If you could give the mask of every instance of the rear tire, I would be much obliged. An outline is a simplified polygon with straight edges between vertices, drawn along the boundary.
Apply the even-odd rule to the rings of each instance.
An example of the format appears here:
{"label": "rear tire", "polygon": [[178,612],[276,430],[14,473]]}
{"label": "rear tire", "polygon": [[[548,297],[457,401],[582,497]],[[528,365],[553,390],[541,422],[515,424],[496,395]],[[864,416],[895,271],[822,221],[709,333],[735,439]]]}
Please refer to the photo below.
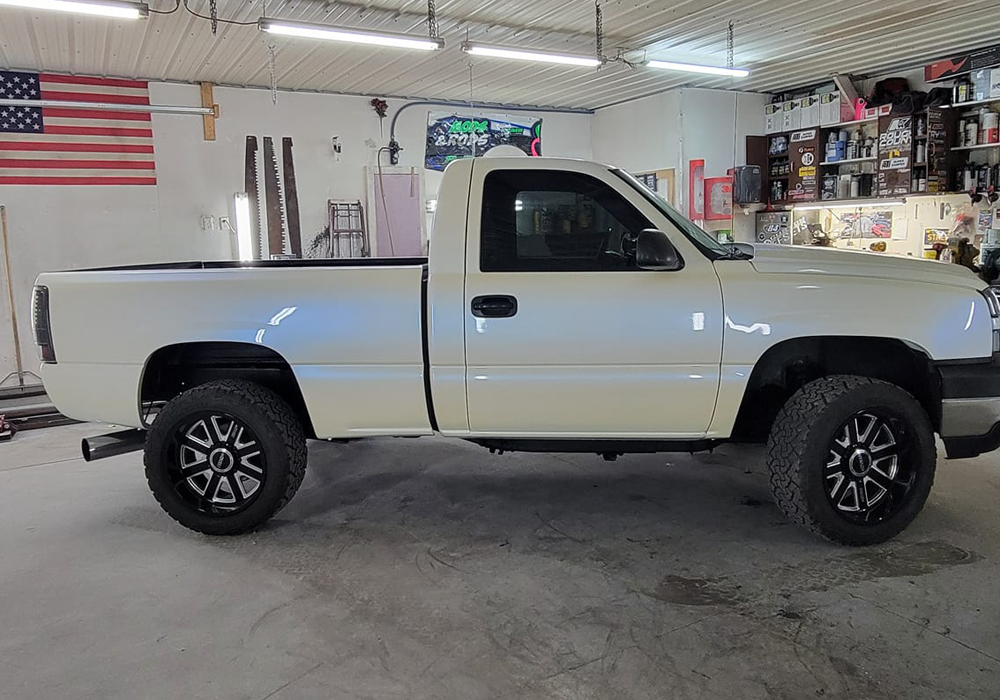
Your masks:
{"label": "rear tire", "polygon": [[870,545],[889,540],[907,527],[922,509],[933,483],[936,463],[936,449],[932,427],[924,409],[909,393],[890,383],[865,377],[840,375],[815,380],[797,391],[781,409],[771,429],[767,445],[767,457],[772,495],[780,508],[791,520],[834,542],[849,545]]}
{"label": "rear tire", "polygon": [[254,530],[272,517],[292,498],[302,482],[307,464],[307,449],[302,426],[289,405],[274,392],[251,382],[228,380],[200,385],[175,397],[157,415],[148,433],[145,448],[145,473],[152,493],[166,513],[186,527],[208,535],[234,535]]}

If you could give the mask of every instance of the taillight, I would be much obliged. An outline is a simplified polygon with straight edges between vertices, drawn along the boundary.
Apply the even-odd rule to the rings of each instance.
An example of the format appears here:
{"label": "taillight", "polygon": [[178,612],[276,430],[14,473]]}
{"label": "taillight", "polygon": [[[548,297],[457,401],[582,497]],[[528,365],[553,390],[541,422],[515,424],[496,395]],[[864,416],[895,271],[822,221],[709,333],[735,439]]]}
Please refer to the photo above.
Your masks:
{"label": "taillight", "polygon": [[56,357],[52,341],[49,310],[49,292],[47,287],[36,285],[33,290],[32,303],[32,323],[34,339],[37,347],[40,360],[46,363],[56,363]]}

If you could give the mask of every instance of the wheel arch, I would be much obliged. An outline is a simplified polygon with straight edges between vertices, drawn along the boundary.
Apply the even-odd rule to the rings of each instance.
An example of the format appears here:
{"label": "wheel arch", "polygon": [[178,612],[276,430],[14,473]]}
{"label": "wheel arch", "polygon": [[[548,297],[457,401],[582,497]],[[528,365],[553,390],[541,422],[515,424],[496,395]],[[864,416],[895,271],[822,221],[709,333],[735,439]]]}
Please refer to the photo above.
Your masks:
{"label": "wheel arch", "polygon": [[768,348],[755,363],[744,390],[733,430],[733,439],[757,442],[764,439],[782,405],[804,384],[822,377],[840,374],[856,375],[886,381],[901,387],[915,397],[927,413],[936,431],[940,426],[940,379],[925,348],[911,341],[888,337],[866,336],[802,336],[783,340]]}
{"label": "wheel arch", "polygon": [[316,437],[298,380],[290,364],[280,353],[264,345],[235,341],[193,341],[168,345],[157,349],[146,359],[140,376],[138,400],[143,425],[148,425],[150,415],[166,402],[188,389],[213,381],[227,379],[239,379],[252,382],[272,390],[288,403],[300,421],[307,437]]}

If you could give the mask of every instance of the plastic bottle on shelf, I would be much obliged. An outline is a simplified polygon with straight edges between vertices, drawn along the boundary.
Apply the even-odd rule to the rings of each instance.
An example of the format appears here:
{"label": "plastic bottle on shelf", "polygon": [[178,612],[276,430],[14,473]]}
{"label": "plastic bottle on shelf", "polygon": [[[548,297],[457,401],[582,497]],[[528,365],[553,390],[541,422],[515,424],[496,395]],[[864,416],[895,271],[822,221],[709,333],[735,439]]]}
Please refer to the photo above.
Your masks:
{"label": "plastic bottle on shelf", "polygon": [[964,119],[960,119],[958,123],[958,127],[957,144],[955,144],[959,147],[963,147],[967,145],[965,140],[966,136],[966,129],[967,121]]}
{"label": "plastic bottle on shelf", "polygon": [[978,144],[978,122],[975,120],[971,120],[966,123],[965,132],[965,146],[974,146]]}
{"label": "plastic bottle on shelf", "polygon": [[858,142],[852,137],[847,143],[845,155],[847,160],[853,160],[858,158]]}
{"label": "plastic bottle on shelf", "polygon": [[967,79],[962,79],[955,85],[954,94],[954,103],[962,103],[970,101],[971,85]]}
{"label": "plastic bottle on shelf", "polygon": [[834,162],[838,160],[837,153],[837,132],[831,131],[829,135],[827,144],[826,145],[826,156],[825,160],[829,162]]}
{"label": "plastic bottle on shelf", "polygon": [[1000,140],[1000,128],[1000,114],[985,107],[980,111],[980,134],[981,142],[985,144],[996,143]]}
{"label": "plastic bottle on shelf", "polygon": [[837,199],[847,199],[850,195],[851,179],[852,179],[850,175],[840,175],[839,177],[837,189]]}

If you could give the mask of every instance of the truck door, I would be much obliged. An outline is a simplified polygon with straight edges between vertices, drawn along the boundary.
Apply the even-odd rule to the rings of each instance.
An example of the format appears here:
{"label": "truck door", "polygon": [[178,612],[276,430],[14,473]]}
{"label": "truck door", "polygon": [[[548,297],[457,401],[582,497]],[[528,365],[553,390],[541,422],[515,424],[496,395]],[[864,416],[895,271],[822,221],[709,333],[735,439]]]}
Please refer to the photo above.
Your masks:
{"label": "truck door", "polygon": [[[465,299],[466,380],[471,433],[525,437],[580,437],[675,438],[704,436],[710,425],[718,392],[722,337],[722,304],[720,284],[711,261],[663,213],[612,171],[594,164],[570,162],[556,170],[542,161],[481,159],[473,168],[468,218]],[[631,254],[635,236],[645,227],[665,231],[684,259],[683,269],[667,272],[636,269]]]}

